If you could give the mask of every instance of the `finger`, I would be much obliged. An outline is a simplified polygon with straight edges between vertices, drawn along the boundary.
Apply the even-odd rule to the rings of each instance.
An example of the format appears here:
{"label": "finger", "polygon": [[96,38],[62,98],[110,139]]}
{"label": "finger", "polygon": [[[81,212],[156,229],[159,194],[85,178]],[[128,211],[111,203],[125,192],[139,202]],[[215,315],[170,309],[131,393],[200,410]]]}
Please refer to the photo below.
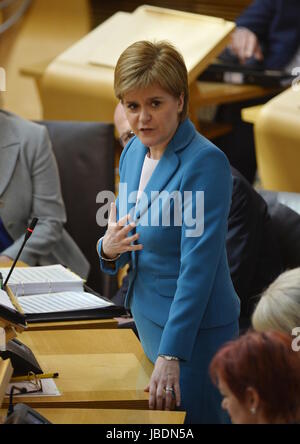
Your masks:
{"label": "finger", "polygon": [[166,394],[163,386],[161,385],[160,384],[157,388],[156,395],[156,408],[157,410],[161,410],[163,409],[163,405]]}
{"label": "finger", "polygon": [[149,383],[144,390],[144,392],[149,392],[150,388],[150,387]]}
{"label": "finger", "polygon": [[249,35],[249,36],[246,41],[246,44],[244,50],[244,56],[246,58],[244,59],[253,57],[256,44],[257,44],[257,40],[255,35]]}
{"label": "finger", "polygon": [[181,395],[180,386],[178,382],[174,384],[174,388],[175,396],[176,406],[179,407],[181,403]]}
{"label": "finger", "polygon": [[[171,386],[167,385],[166,389],[165,402],[165,410],[172,410],[172,408],[173,400],[175,396],[175,393],[176,392],[167,390],[167,387],[170,387],[171,389]],[[173,387],[172,390],[174,390]]]}
{"label": "finger", "polygon": [[231,45],[232,51],[236,56],[240,58],[241,54],[242,51],[245,44],[245,31],[242,29],[237,29],[233,34]]}
{"label": "finger", "polygon": [[156,384],[152,383],[150,383],[149,390],[149,409],[155,409],[156,405]]}
{"label": "finger", "polygon": [[136,226],[134,222],[132,222],[127,225],[123,226],[120,230],[120,235],[123,237],[127,236],[127,234],[135,228],[136,228]]}
{"label": "finger", "polygon": [[240,35],[239,37],[240,32],[236,32],[234,33],[233,33],[230,45],[230,47],[233,53],[238,54],[239,50]]}
{"label": "finger", "polygon": [[132,241],[133,242],[137,241],[139,237],[139,233],[136,233],[135,235],[128,237],[123,241],[127,244],[125,245],[130,245]]}
{"label": "finger", "polygon": [[128,214],[124,216],[120,219],[119,220],[117,224],[120,227],[122,227],[126,225],[126,227],[128,222],[131,218],[130,214]]}
{"label": "finger", "polygon": [[108,222],[109,226],[111,224],[115,224],[116,222],[116,206],[114,202],[112,202],[110,208],[110,212]]}
{"label": "finger", "polygon": [[260,43],[257,43],[254,54],[254,56],[256,60],[261,61],[264,59],[263,53],[259,44]]}
{"label": "finger", "polygon": [[143,249],[143,245],[142,244],[139,244],[135,245],[131,245],[127,246],[125,251],[139,251]]}
{"label": "finger", "polygon": [[245,61],[245,56],[248,44],[248,35],[245,33],[244,32],[241,36],[241,41],[240,39],[239,47],[238,56],[241,62],[244,63]]}

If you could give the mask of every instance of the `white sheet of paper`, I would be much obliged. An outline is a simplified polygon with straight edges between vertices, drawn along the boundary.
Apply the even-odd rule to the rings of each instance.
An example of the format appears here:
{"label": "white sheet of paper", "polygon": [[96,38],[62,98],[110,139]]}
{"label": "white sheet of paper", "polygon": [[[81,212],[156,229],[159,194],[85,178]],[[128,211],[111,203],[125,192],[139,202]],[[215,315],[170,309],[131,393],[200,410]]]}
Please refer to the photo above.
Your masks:
{"label": "white sheet of paper", "polygon": [[16,310],[16,309],[12,303],[11,300],[5,290],[0,290],[0,305],[2,305],[11,309]]}
{"label": "white sheet of paper", "polygon": [[[24,296],[28,294],[36,294],[48,292],[58,292],[68,290],[77,291],[83,289],[83,279],[61,265],[57,263],[57,265],[30,267],[19,267],[15,268],[9,280],[8,284],[16,296]],[[4,281],[9,272],[9,268],[2,268],[0,271],[3,276]]]}
{"label": "white sheet of paper", "polygon": [[25,314],[34,313],[42,313],[59,312],[75,310],[82,310],[94,308],[101,308],[109,306],[113,304],[94,295],[86,292],[73,292],[63,292],[47,294],[31,295],[18,298],[18,301],[22,308]]}
{"label": "white sheet of paper", "polygon": [[[59,396],[61,395],[53,379],[49,378],[50,379],[42,379],[40,380],[42,385],[42,390],[41,392],[31,393],[26,393],[22,394],[20,393],[16,390],[14,390],[14,397],[28,397],[55,396]],[[15,387],[21,388],[25,387],[28,391],[29,392],[35,389],[34,385],[28,381],[23,381],[25,382],[17,382],[9,383],[7,388],[6,391],[6,397],[9,396],[10,392],[12,386],[17,386]]]}

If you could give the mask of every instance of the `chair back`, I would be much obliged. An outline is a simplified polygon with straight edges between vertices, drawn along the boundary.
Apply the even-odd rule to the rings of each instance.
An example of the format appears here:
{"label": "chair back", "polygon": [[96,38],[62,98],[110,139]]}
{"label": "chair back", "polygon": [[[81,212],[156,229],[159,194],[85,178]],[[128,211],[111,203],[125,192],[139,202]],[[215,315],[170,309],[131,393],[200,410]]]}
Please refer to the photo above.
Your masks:
{"label": "chair back", "polygon": [[96,214],[100,206],[96,202],[96,196],[100,191],[107,190],[114,192],[114,150],[115,144],[113,124],[94,122],[48,121],[42,121],[37,123],[45,125],[48,131],[58,166],[61,183],[62,193],[66,209],[67,217],[66,229],[75,241],[86,257],[90,264],[91,268],[87,283],[91,288],[107,297],[111,297],[117,289],[116,279],[104,274],[100,269],[99,260],[96,250],[96,242],[104,233],[106,228],[98,226],[96,222]]}

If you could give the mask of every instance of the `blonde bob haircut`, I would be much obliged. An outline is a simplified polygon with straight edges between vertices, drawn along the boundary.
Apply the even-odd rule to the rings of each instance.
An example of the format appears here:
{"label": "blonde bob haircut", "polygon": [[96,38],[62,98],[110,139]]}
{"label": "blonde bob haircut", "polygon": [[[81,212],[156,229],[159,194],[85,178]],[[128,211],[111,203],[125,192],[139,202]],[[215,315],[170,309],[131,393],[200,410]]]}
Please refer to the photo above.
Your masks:
{"label": "blonde bob haircut", "polygon": [[164,41],[153,42],[147,41],[138,41],[129,46],[120,56],[117,63],[114,74],[114,88],[116,97],[122,101],[126,93],[136,89],[142,89],[157,84],[175,98],[179,98],[182,93],[184,94],[184,102],[183,109],[180,115],[180,122],[187,118],[189,93],[188,84],[188,75],[184,60],[182,56],[171,43]]}
{"label": "blonde bob haircut", "polygon": [[260,331],[264,331],[272,329],[278,330],[290,334],[295,327],[300,327],[300,268],[296,268],[283,273],[272,283],[262,295],[252,316],[252,324],[255,330]]}

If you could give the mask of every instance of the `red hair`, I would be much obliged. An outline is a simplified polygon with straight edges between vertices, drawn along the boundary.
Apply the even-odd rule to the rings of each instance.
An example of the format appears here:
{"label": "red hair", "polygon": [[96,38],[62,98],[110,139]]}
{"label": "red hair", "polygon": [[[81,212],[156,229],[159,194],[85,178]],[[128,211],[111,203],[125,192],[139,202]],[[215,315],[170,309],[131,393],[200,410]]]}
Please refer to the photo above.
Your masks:
{"label": "red hair", "polygon": [[221,377],[239,401],[244,403],[247,387],[252,387],[257,391],[261,401],[264,415],[267,420],[271,422],[277,419],[282,419],[287,422],[297,421],[297,411],[299,415],[300,399],[300,354],[292,350],[292,338],[288,334],[276,331],[260,332],[249,331],[236,340],[225,344],[214,357],[210,365],[210,375],[215,385],[219,384],[217,378]]}

